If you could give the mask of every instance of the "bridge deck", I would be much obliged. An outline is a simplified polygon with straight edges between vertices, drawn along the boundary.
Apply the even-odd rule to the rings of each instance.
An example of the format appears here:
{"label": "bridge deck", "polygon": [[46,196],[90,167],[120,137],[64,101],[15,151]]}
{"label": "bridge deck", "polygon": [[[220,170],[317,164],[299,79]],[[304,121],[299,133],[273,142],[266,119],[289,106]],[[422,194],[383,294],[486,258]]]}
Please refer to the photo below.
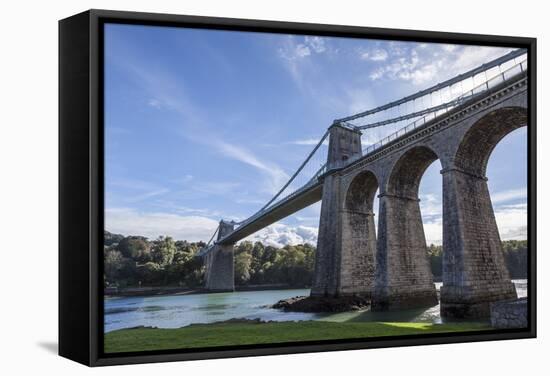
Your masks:
{"label": "bridge deck", "polygon": [[237,228],[230,234],[219,241],[218,244],[232,244],[288,216],[317,202],[321,200],[322,196],[322,183],[318,181],[307,188],[298,194],[291,197],[275,205],[252,221],[242,225]]}

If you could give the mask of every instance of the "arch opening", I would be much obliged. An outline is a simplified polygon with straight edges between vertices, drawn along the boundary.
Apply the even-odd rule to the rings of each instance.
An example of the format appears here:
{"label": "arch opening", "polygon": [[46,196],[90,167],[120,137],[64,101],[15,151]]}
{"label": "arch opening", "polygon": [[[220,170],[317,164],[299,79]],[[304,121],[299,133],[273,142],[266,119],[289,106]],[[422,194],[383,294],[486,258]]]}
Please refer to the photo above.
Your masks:
{"label": "arch opening", "polygon": [[387,189],[388,193],[405,198],[418,199],[419,188],[421,180],[429,166],[439,158],[434,151],[426,147],[421,146],[411,149],[403,155],[395,165],[390,176]]}
{"label": "arch opening", "polygon": [[[496,146],[489,157],[486,172],[488,188],[500,236],[502,242],[511,241],[523,241],[527,239],[527,166],[525,162],[528,158],[527,147],[527,127],[521,127],[507,134]],[[517,268],[507,263],[512,278],[526,278],[526,273],[519,273]]]}

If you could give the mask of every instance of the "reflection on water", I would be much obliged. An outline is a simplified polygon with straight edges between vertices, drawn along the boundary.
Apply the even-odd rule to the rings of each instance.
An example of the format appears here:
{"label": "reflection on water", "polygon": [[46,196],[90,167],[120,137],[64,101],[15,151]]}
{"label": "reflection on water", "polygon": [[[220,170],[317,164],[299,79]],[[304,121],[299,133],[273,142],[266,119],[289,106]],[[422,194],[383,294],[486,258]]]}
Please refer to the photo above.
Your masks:
{"label": "reflection on water", "polygon": [[[291,297],[309,295],[309,290],[305,289],[290,290],[251,291],[226,293],[177,295],[146,297],[134,297],[108,298],[104,299],[105,327],[105,332],[125,328],[140,326],[150,326],[164,328],[176,328],[185,326],[195,323],[209,323],[236,318],[284,321],[316,320],[333,321],[384,321],[407,322],[427,322],[440,323],[439,305],[425,309],[417,309],[383,312],[357,311],[332,314],[326,314],[291,312],[286,312],[266,307],[280,300]],[[514,280],[519,297],[527,297],[527,280]],[[436,283],[438,291],[442,283]]]}

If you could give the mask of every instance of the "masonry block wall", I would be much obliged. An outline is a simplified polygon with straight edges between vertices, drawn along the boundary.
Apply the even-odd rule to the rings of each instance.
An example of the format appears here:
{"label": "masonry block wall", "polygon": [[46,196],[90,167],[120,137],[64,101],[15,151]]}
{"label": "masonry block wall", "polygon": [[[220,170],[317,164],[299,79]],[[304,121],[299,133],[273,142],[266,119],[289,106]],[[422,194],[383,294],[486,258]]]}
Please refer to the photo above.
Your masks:
{"label": "masonry block wall", "polygon": [[[516,293],[505,265],[500,238],[489,193],[485,171],[491,152],[501,139],[512,131],[527,124],[526,80],[520,79],[508,86],[496,89],[485,98],[453,111],[443,120],[419,128],[410,135],[395,140],[372,154],[353,160],[355,154],[349,152],[353,146],[351,130],[341,127],[331,127],[328,165],[332,168],[324,178],[322,204],[314,282],[311,294],[335,296],[350,294],[371,294],[374,309],[381,310],[436,305],[437,297],[429,263],[418,194],[419,183],[427,167],[438,159],[441,166],[443,202],[443,286],[441,290],[441,314],[445,317],[488,317],[491,302],[516,298]],[[371,197],[377,186],[380,190],[378,237],[375,232]],[[371,174],[372,179],[360,178]]]}

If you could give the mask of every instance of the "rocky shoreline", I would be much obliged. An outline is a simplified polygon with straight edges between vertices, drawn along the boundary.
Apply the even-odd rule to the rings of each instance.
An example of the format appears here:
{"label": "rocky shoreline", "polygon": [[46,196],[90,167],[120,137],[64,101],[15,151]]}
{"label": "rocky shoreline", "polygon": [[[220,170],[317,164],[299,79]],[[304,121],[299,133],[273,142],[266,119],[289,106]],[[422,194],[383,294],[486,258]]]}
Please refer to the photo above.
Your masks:
{"label": "rocky shoreline", "polygon": [[269,307],[290,312],[339,312],[363,310],[370,308],[370,301],[367,297],[355,296],[330,297],[299,296],[281,300]]}

